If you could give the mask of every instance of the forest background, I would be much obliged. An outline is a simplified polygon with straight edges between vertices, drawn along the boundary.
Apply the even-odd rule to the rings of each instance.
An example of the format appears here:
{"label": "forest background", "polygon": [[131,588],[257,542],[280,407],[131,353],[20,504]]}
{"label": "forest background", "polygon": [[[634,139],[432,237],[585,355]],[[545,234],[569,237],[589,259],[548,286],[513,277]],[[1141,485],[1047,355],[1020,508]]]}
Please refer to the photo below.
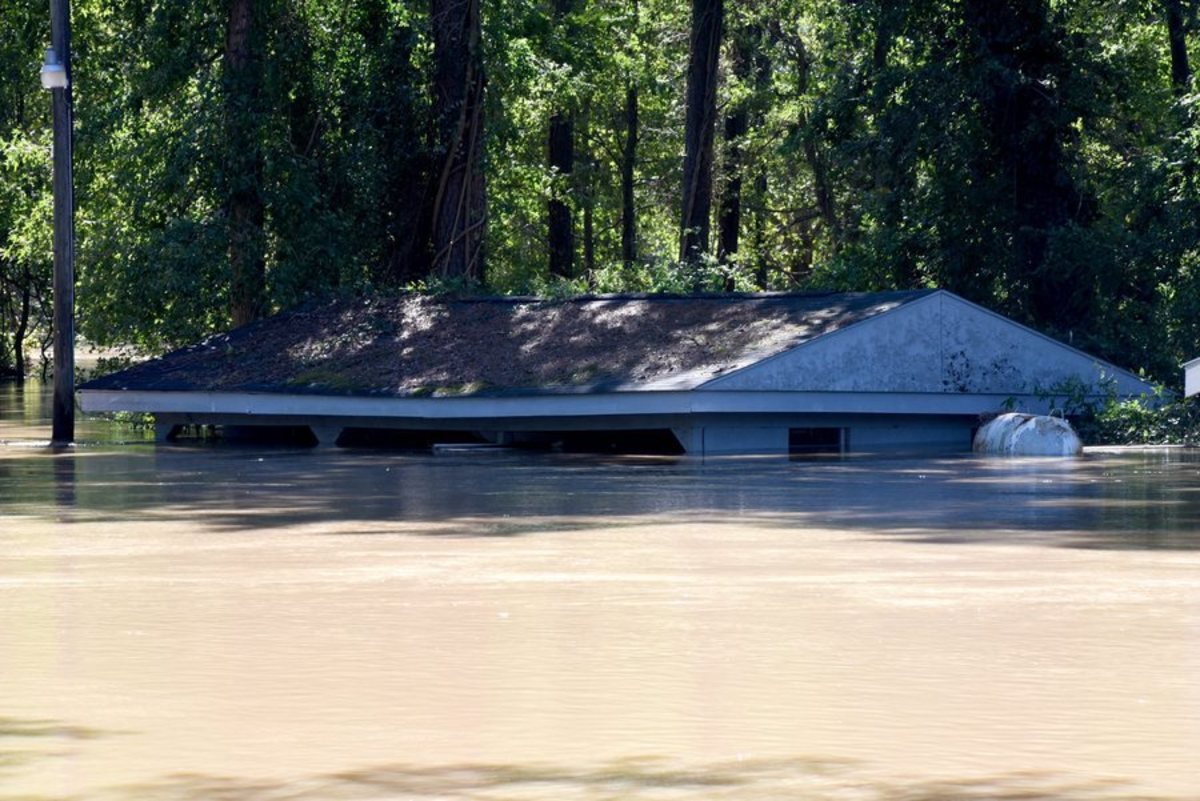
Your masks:
{"label": "forest background", "polygon": [[[92,344],[156,353],[288,306],[337,293],[445,289],[558,296],[589,291],[868,290],[941,286],[1158,381],[1176,384],[1181,361],[1200,354],[1200,118],[1188,52],[1198,32],[1196,0],[575,0],[72,0],[79,330]],[[50,105],[36,78],[49,36],[47,0],[0,0],[0,374],[24,375],[26,351],[45,353],[50,331],[51,236]]]}

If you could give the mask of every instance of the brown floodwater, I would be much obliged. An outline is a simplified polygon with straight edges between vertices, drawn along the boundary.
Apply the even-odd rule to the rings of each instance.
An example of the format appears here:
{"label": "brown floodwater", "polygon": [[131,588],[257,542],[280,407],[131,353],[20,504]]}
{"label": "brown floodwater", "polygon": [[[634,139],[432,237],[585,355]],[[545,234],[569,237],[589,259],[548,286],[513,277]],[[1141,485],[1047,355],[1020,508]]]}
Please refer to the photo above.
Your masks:
{"label": "brown floodwater", "polygon": [[620,459],[558,454],[446,453],[149,444],[144,432],[102,421],[81,421],[77,447],[50,452],[43,394],[0,385],[0,801],[435,799],[865,799],[869,801],[1195,799],[1200,790],[1200,456],[1185,450],[1094,452],[1078,460],[873,459],[826,461]]}

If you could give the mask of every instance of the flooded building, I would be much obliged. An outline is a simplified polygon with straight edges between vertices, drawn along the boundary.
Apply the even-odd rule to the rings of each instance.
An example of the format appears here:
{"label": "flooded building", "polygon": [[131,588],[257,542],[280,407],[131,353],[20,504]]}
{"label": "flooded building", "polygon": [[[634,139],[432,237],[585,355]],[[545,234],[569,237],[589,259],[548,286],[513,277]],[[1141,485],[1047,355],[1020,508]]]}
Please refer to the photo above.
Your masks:
{"label": "flooded building", "polygon": [[81,386],[80,397],[85,412],[152,412],[161,437],[170,439],[187,426],[220,426],[232,431],[303,429],[319,444],[475,442],[683,452],[704,455],[968,450],[981,417],[1011,409],[1042,413],[1069,397],[1076,402],[1151,393],[1152,387],[1134,375],[980,307],[945,290],[873,293],[599,296],[554,301],[523,298],[436,298],[416,295],[339,301],[281,314]]}

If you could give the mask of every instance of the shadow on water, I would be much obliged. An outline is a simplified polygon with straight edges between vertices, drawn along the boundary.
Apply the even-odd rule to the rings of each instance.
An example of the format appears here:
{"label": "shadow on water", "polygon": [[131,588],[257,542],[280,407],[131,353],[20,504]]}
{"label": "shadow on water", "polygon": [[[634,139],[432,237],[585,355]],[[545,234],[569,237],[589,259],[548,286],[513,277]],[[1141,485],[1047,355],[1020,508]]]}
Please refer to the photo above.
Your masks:
{"label": "shadow on water", "polygon": [[869,459],[788,463],[777,460],[700,461],[509,453],[435,455],[390,452],[186,446],[84,446],[60,452],[31,448],[0,448],[0,513],[75,520],[119,520],[166,516],[217,531],[257,531],[336,521],[339,533],[356,533],[353,523],[363,522],[363,533],[387,533],[392,522],[407,532],[470,536],[507,536],[577,529],[649,516],[704,522],[746,521],[797,528],[841,528],[935,544],[1013,542],[1087,548],[1146,549],[1200,549],[1200,454],[1190,451],[1147,451],[1098,455],[1076,460],[989,460],[973,458]]}
{"label": "shadow on water", "polygon": [[[812,801],[1184,801],[1184,797],[1138,794],[1131,784],[1115,779],[1085,781],[1045,772],[1015,772],[1002,775],[919,781],[884,780],[870,776],[857,760],[820,757],[742,760],[695,766],[683,765],[648,755],[579,767],[544,764],[466,764],[442,766],[388,764],[323,775],[301,776],[285,780],[265,780],[198,774],[177,774],[150,782],[91,791],[87,798],[102,801],[324,801],[331,799],[460,799],[464,801],[530,801],[609,798],[629,800],[671,798],[680,801],[763,799],[791,799]],[[115,733],[55,721],[0,717],[0,779],[34,761],[70,758],[90,742]],[[11,794],[0,788],[0,801],[74,801],[84,796]]]}
{"label": "shadow on water", "polygon": [[[58,758],[68,754],[83,741],[96,739],[104,735],[102,731],[49,720],[30,720],[0,717],[0,781],[6,772],[35,761]],[[0,796],[3,801],[7,801],[7,797]]]}
{"label": "shadow on water", "polygon": [[[861,774],[854,763],[820,759],[754,760],[693,768],[672,768],[654,758],[622,760],[586,770],[537,765],[464,765],[433,768],[393,765],[283,782],[259,781],[199,775],[177,775],[158,782],[118,788],[104,794],[102,798],[153,801],[322,801],[333,799],[469,799],[473,801],[529,801],[583,799],[675,799],[693,801],[704,799],[795,799],[799,801],[1109,801],[1169,801],[1170,797],[1139,794],[1123,782],[1108,781],[1077,782],[1045,773],[1015,773],[1003,776],[922,782],[893,782],[873,780]],[[0,801],[16,801],[15,797],[0,795]]]}

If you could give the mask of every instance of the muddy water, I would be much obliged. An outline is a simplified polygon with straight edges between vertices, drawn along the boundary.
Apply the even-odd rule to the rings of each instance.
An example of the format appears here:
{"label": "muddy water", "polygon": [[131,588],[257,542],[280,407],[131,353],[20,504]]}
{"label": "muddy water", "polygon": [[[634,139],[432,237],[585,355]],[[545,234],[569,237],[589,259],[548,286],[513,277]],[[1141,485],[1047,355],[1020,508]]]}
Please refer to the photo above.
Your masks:
{"label": "muddy water", "polygon": [[562,456],[447,455],[148,445],[137,431],[88,422],[75,449],[52,454],[38,443],[49,434],[37,403],[8,392],[0,426],[0,799],[223,799],[610,799],[1183,799],[1200,795],[1200,460],[1186,452],[1094,454],[1077,461],[876,460],[823,463],[621,461]]}

